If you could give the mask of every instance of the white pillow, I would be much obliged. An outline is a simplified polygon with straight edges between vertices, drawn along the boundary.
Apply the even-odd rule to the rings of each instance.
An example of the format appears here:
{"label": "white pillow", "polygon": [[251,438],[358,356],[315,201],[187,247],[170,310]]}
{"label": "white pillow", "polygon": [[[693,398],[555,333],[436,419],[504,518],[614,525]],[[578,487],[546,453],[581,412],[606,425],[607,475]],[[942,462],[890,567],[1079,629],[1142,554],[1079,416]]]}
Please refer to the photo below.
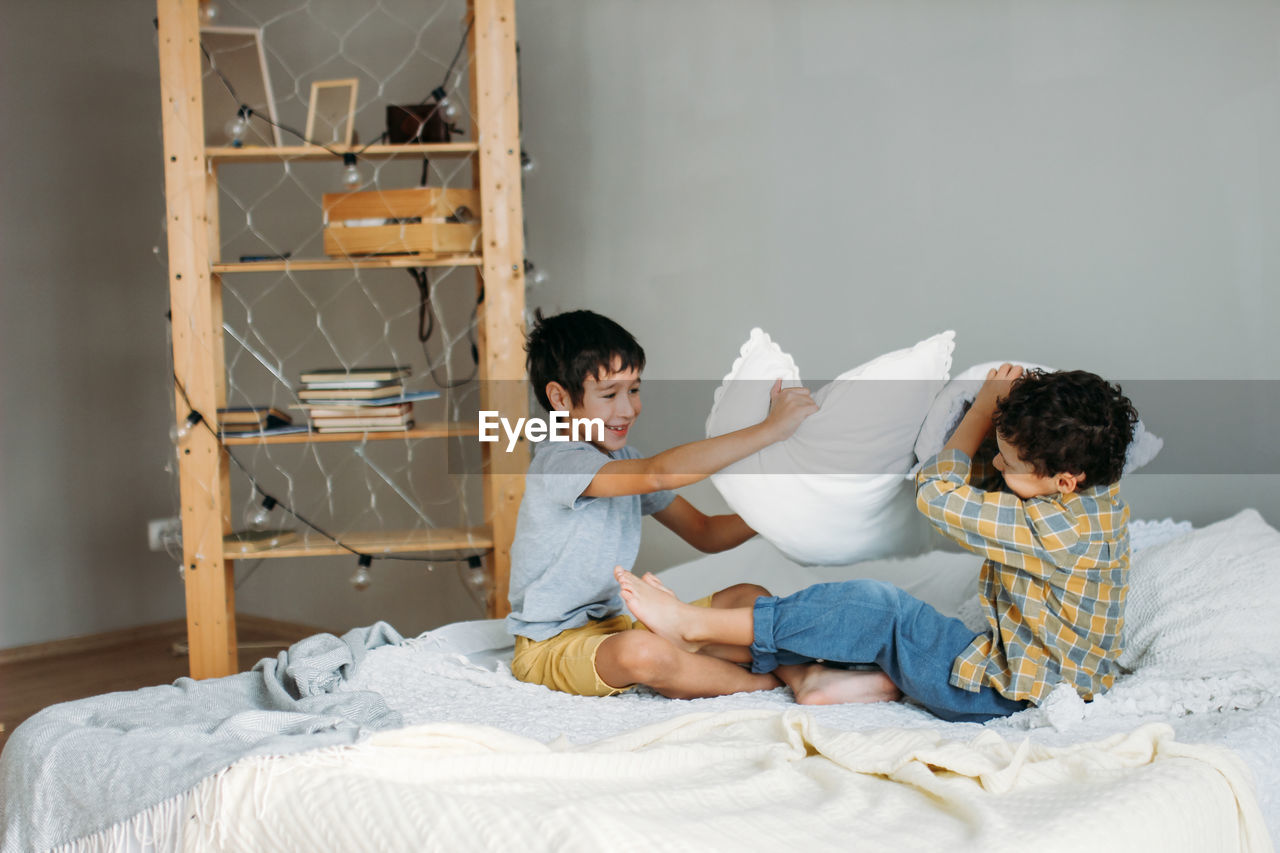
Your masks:
{"label": "white pillow", "polygon": [[[984,381],[989,370],[999,367],[1003,362],[989,362],[971,367],[960,373],[939,392],[928,412],[914,446],[917,463],[911,472],[912,476],[929,460],[940,451],[956,428]],[[1163,440],[1146,430],[1145,425],[1139,421],[1128,449],[1123,473],[1127,474],[1149,463],[1163,447]],[[1009,361],[1027,369],[1038,369],[1048,372],[1057,372],[1052,368],[1027,362]]]}
{"label": "white pillow", "polygon": [[[921,553],[928,548],[929,526],[915,509],[914,486],[903,477],[915,460],[911,449],[931,402],[948,377],[955,335],[949,330],[906,349],[890,352],[842,374],[813,394],[821,409],[801,424],[794,435],[713,475],[712,480],[733,510],[795,562],[806,564],[840,565],[880,557]],[[754,329],[718,390],[706,425],[709,438],[758,423],[768,413],[770,384],[777,378],[790,388],[800,384],[800,372],[792,358],[759,329]]]}
{"label": "white pillow", "polygon": [[1255,509],[1246,509],[1234,516],[1133,555],[1123,634],[1124,648],[1118,662],[1124,669],[1154,668],[1195,677],[1233,671],[1265,669],[1280,676],[1280,552],[1280,533],[1269,525]]}

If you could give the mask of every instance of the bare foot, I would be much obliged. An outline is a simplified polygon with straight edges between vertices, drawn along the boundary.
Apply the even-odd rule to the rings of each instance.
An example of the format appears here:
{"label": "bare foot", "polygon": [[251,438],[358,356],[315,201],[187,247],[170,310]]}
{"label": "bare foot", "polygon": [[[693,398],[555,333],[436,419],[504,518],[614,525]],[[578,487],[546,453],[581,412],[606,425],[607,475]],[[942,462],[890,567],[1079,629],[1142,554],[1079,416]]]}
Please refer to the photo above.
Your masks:
{"label": "bare foot", "polygon": [[883,671],[859,671],[834,668],[815,663],[780,667],[774,673],[793,690],[797,704],[814,705],[825,705],[851,703],[872,703],[898,700],[903,695]]}
{"label": "bare foot", "polygon": [[674,592],[664,585],[658,577],[653,572],[648,572],[640,579],[657,589],[666,593],[673,597],[677,597]]}
{"label": "bare foot", "polygon": [[634,616],[655,634],[667,640],[681,650],[692,653],[700,650],[702,644],[691,641],[685,637],[684,628],[687,620],[685,611],[694,611],[695,616],[699,609],[680,601],[659,582],[656,586],[617,565],[614,572],[621,588],[621,595]]}

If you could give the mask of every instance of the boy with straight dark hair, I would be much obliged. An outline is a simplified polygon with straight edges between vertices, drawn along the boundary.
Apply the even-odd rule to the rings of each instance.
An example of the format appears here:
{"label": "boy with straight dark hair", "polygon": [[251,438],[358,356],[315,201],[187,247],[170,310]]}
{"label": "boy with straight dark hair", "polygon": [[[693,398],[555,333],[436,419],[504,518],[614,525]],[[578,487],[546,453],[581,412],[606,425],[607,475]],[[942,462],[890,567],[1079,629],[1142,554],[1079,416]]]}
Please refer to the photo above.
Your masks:
{"label": "boy with straight dark hair", "polygon": [[[1087,701],[1113,684],[1119,654],[1129,562],[1128,511],[1117,486],[1138,414],[1119,388],[1087,372],[1029,373],[1007,364],[991,372],[965,417],[942,451],[917,474],[917,507],[946,535],[986,558],[978,579],[987,629],[978,634],[890,584],[864,580],[813,586],[786,598],[760,597],[751,606],[717,610],[690,608],[648,576],[643,580],[620,567],[616,572],[629,608],[652,630],[689,652],[714,642],[748,649],[754,672],[773,672],[794,690],[798,703],[823,704],[857,701],[895,687],[942,719],[980,722],[1040,703],[1058,682],[1070,683]],[[848,665],[875,664],[879,671],[853,671],[820,665],[822,661]],[[990,477],[979,459],[984,445],[995,469]]]}
{"label": "boy with straight dark hair", "polygon": [[[627,444],[629,432],[641,410],[640,387],[646,355],[633,336],[612,320],[586,310],[547,317],[538,314],[527,341],[527,368],[537,400],[550,412],[566,412],[571,422],[598,418],[605,430],[586,441],[546,442],[538,445],[529,469],[513,545],[508,630],[516,636],[512,671],[519,679],[573,694],[602,696],[619,693],[641,682],[670,697],[691,698],[778,687],[776,677],[747,671],[745,650],[706,648],[704,653],[691,653],[640,627],[624,614],[613,566],[633,566],[639,547],[642,515],[650,515],[703,552],[724,551],[756,535],[737,515],[706,516],[671,490],[700,480],[788,435],[817,408],[806,389],[773,387],[771,410],[763,422],[736,432],[679,446],[647,459]],[[766,589],[741,583],[705,600],[709,607],[747,606]]]}

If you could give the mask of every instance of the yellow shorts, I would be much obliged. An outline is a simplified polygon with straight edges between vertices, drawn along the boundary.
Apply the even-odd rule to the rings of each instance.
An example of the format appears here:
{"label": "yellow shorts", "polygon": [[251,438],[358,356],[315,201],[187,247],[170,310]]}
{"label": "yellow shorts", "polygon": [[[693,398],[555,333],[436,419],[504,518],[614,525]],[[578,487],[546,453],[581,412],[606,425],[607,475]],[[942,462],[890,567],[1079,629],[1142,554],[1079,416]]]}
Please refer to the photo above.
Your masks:
{"label": "yellow shorts", "polygon": [[[511,670],[517,679],[571,694],[589,696],[608,696],[628,691],[636,686],[613,687],[602,680],[596,671],[595,658],[600,644],[611,635],[629,630],[647,630],[644,625],[623,613],[603,620],[591,620],[586,625],[566,630],[546,640],[538,641],[516,635]],[[712,595],[689,603],[697,606],[710,607]]]}

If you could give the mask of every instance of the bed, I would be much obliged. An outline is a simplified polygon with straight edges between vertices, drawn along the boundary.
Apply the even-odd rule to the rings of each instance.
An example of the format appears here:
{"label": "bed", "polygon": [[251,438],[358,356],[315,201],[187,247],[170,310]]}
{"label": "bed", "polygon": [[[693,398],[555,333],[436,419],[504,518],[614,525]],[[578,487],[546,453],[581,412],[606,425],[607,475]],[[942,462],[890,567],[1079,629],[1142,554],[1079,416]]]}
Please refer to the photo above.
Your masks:
{"label": "bed", "polygon": [[[2,850],[509,850],[597,850],[621,841],[663,850],[885,849],[902,850],[1268,850],[1280,823],[1280,668],[1272,595],[1255,582],[1280,569],[1280,535],[1251,510],[1200,530],[1172,521],[1135,523],[1128,661],[1132,668],[1107,695],[1088,705],[1061,690],[1040,707],[984,725],[944,723],[909,703],[801,708],[785,689],[701,700],[669,700],[643,689],[611,698],[572,697],[512,679],[509,639],[497,620],[455,623],[405,641],[387,625],[310,638],[242,675],[85,699],[47,709],[16,729],[0,759]],[[702,558],[663,572],[663,581],[685,597],[751,579],[781,594],[817,581],[854,576],[890,579],[940,608],[966,615],[978,562],[972,555],[941,552],[845,567],[800,568],[759,539],[730,553]],[[1218,639],[1195,647],[1207,629]]]}

